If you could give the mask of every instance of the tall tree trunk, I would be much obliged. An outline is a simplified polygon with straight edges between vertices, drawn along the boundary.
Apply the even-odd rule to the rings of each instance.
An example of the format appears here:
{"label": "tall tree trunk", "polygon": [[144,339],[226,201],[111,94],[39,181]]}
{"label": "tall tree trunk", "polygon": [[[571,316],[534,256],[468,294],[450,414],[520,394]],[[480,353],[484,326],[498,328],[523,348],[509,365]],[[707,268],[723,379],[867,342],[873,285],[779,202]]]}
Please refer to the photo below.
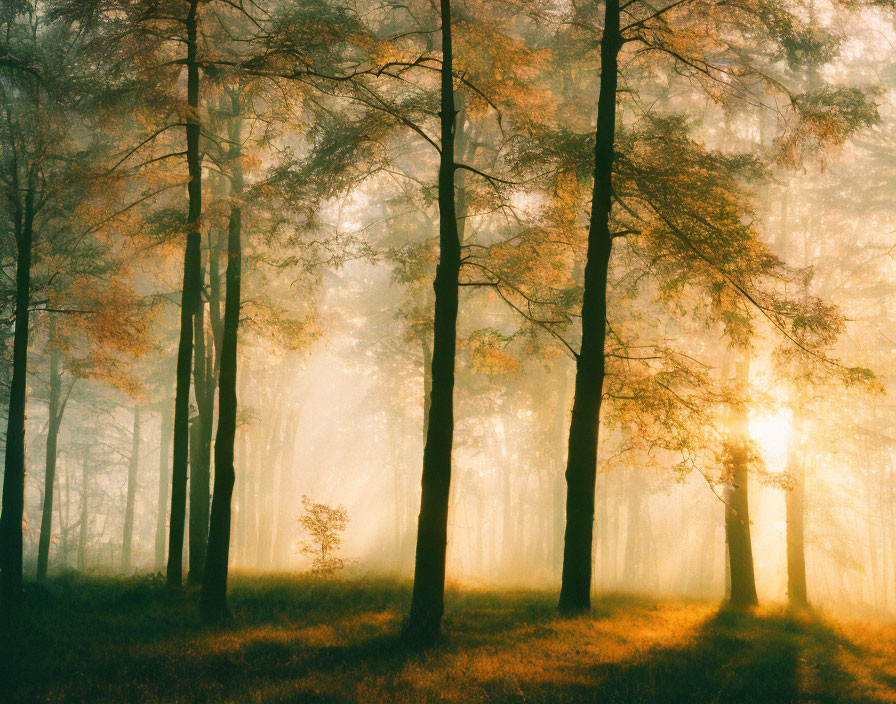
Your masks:
{"label": "tall tree trunk", "polygon": [[166,533],[167,521],[168,493],[168,478],[169,442],[171,438],[172,420],[171,409],[164,401],[160,407],[161,434],[159,453],[159,475],[155,540],[155,570],[161,570],[165,562]]}
{"label": "tall tree trunk", "polygon": [[285,414],[279,400],[279,394],[275,393],[270,404],[272,410],[269,423],[270,433],[261,432],[256,454],[259,459],[258,464],[262,469],[258,482],[257,538],[254,550],[256,568],[260,571],[270,570],[273,546],[274,517],[268,508],[274,504],[277,452],[284,435]]}
{"label": "tall tree trunk", "polygon": [[598,102],[593,193],[584,281],[581,348],[576,360],[575,392],[569,434],[566,476],[567,484],[566,523],[561,591],[558,606],[561,611],[570,615],[590,611],[591,564],[599,419],[605,368],[604,349],[606,331],[607,281],[612,242],[609,225],[612,203],[612,179],[614,154],[618,56],[621,46],[619,0],[607,0],[601,50],[601,82]]}
{"label": "tall tree trunk", "polygon": [[[231,197],[232,201],[228,234],[228,245],[224,323],[219,381],[219,410],[218,427],[215,445],[215,478],[208,546],[201,597],[201,610],[204,621],[214,621],[227,615],[226,593],[230,542],[231,502],[235,479],[234,458],[237,406],[236,384],[237,380],[237,351],[241,282],[241,228],[242,212],[239,200],[241,196],[243,183],[238,146],[232,146],[233,164]],[[230,136],[231,145],[239,145],[241,137],[238,101],[233,96],[234,118]]]}
{"label": "tall tree trunk", "polygon": [[236,486],[238,490],[237,502],[238,506],[238,522],[236,530],[236,559],[240,566],[245,566],[248,562],[247,548],[248,538],[248,507],[249,493],[248,489],[249,479],[247,457],[247,440],[245,428],[240,431],[239,438],[239,453],[235,461],[242,469],[242,479]]}
{"label": "tall tree trunk", "polygon": [[242,465],[245,469],[246,495],[246,528],[245,545],[246,565],[256,565],[259,528],[258,522],[259,494],[259,486],[260,482],[256,471],[246,471],[250,467],[258,467],[259,463],[251,460],[259,454],[255,450],[259,432],[254,433],[251,442],[248,430],[242,436],[242,441],[240,451],[245,461]]}
{"label": "tall tree trunk", "polygon": [[65,489],[64,494],[63,511],[60,519],[60,523],[62,531],[62,565],[63,571],[67,570],[69,566],[70,542],[70,537],[71,531],[74,526],[70,521],[71,493],[71,477],[70,462],[65,462],[64,467]]}
{"label": "tall tree trunk", "polygon": [[295,524],[295,502],[293,466],[299,422],[299,411],[294,408],[288,416],[286,427],[287,432],[282,444],[278,489],[277,522],[275,534],[273,553],[275,564],[290,554],[290,546],[293,541]]}
{"label": "tall tree trunk", "polygon": [[[209,375],[214,373],[214,365],[209,363],[206,351],[205,304],[200,300],[194,316],[194,386],[198,412],[190,434],[189,517],[189,561],[188,583],[194,585],[201,584],[208,537],[210,489],[211,440],[214,402],[214,381],[209,381]],[[205,281],[205,267],[200,266],[200,280]]]}
{"label": "tall tree trunk", "polygon": [[38,581],[44,580],[47,574],[52,530],[52,514],[54,498],[58,433],[62,416],[61,405],[61,377],[58,351],[55,346],[56,342],[56,326],[55,317],[51,315],[49,329],[50,358],[49,385],[49,415],[46,448],[44,495],[38,551],[37,572]]}
{"label": "tall tree trunk", "polygon": [[435,301],[431,401],[423,461],[421,503],[418,526],[414,584],[411,607],[407,625],[407,634],[413,638],[427,640],[434,638],[439,634],[444,607],[444,589],[454,416],[453,401],[460,262],[460,245],[455,206],[454,176],[456,167],[454,156],[455,121],[456,116],[453,86],[453,60],[450,0],[440,0],[442,49],[441,84],[441,148],[438,183],[440,256],[434,283]]}
{"label": "tall tree trunk", "polygon": [[641,525],[642,509],[642,479],[634,469],[629,474],[627,481],[626,541],[624,548],[622,581],[626,589],[630,591],[644,590],[639,578],[642,572],[643,546],[645,538]]}
{"label": "tall tree trunk", "polygon": [[[748,449],[746,443],[748,417],[746,403],[741,400],[732,409],[729,427],[731,435],[728,446],[730,473],[728,497],[725,509],[725,520],[729,559],[730,589],[729,603],[732,607],[740,609],[758,604],[752,552],[748,492]],[[749,350],[744,350],[742,359],[736,361],[736,384],[740,393],[745,394],[749,378]]]}
{"label": "tall tree trunk", "polygon": [[792,488],[787,492],[786,501],[787,539],[788,600],[792,606],[800,608],[808,606],[804,541],[804,485],[805,477],[803,463],[795,463]]}
{"label": "tall tree trunk", "polygon": [[794,421],[795,429],[790,458],[790,466],[793,484],[786,494],[787,551],[788,599],[791,605],[797,608],[805,608],[808,604],[805,558],[804,535],[805,458],[802,451],[801,415],[798,408]]}
{"label": "tall tree trunk", "polygon": [[10,390],[6,440],[2,503],[0,515],[0,566],[1,574],[0,595],[5,609],[9,609],[22,598],[23,562],[23,536],[25,461],[25,423],[27,392],[26,384],[29,329],[29,312],[35,195],[34,190],[34,168],[31,172],[23,206],[20,201],[17,164],[12,164],[15,206],[14,226],[17,249],[15,313],[15,328],[13,348],[13,371]]}
{"label": "tall tree trunk", "polygon": [[428,435],[430,409],[431,407],[432,379],[431,375],[432,367],[432,353],[428,339],[424,336],[421,340],[421,344],[423,357],[424,375],[423,423],[423,434],[424,446]]}
{"label": "tall tree trunk", "polygon": [[[552,445],[555,449],[552,455],[551,467],[552,501],[552,516],[550,521],[551,533],[551,574],[559,575],[562,569],[565,486],[562,470],[566,459],[563,455],[563,446],[560,441],[568,422],[570,410],[568,394],[569,388],[569,377],[566,365],[562,365],[559,382],[555,384],[556,400],[551,427]],[[605,550],[601,551],[601,561],[605,561]]]}
{"label": "tall tree trunk", "polygon": [[182,584],[184,530],[185,522],[187,473],[189,451],[189,405],[193,339],[193,317],[201,302],[201,255],[200,251],[201,181],[201,168],[199,150],[200,127],[199,120],[199,77],[197,57],[197,8],[199,0],[191,0],[186,21],[187,39],[187,98],[188,106],[186,124],[187,158],[189,177],[188,191],[189,201],[187,242],[185,253],[176,382],[173,449],[172,487],[167,582],[170,588],[180,588]]}
{"label": "tall tree trunk", "polygon": [[132,541],[136,490],[137,484],[137,472],[139,464],[140,429],[140,409],[138,404],[134,405],[132,444],[129,465],[127,495],[123,531],[122,554],[122,571],[126,574],[130,572],[132,559]]}
{"label": "tall tree trunk", "polygon": [[89,456],[88,451],[85,447],[82,469],[81,509],[79,527],[79,537],[77,557],[77,570],[84,571],[87,565],[87,552],[89,520],[89,508],[88,504],[89,494],[88,476],[89,466]]}

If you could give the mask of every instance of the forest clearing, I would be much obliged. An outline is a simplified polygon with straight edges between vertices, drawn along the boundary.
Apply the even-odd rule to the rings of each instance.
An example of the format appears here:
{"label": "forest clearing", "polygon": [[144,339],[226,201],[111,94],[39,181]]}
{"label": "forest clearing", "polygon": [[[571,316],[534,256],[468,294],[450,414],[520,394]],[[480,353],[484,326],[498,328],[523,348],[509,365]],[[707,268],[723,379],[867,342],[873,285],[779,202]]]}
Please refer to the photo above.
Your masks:
{"label": "forest clearing", "polygon": [[896,0],[0,0],[0,426],[3,457],[0,517],[0,702],[725,702],[896,702]]}
{"label": "forest clearing", "polygon": [[21,635],[22,651],[2,663],[14,685],[12,701],[97,702],[357,702],[410,703],[428,701],[480,703],[650,702],[863,703],[896,701],[896,627],[788,614],[783,607],[770,607],[748,614],[719,610],[718,604],[703,602],[660,602],[632,596],[606,595],[595,602],[592,616],[571,620],[558,618],[551,592],[448,589],[446,606],[447,638],[435,648],[422,651],[408,647],[399,634],[410,596],[410,584],[381,579],[326,581],[282,575],[234,577],[232,596],[233,621],[215,628],[201,627],[189,598],[167,598],[162,584],[145,579],[61,578],[50,582],[34,603],[36,617]]}

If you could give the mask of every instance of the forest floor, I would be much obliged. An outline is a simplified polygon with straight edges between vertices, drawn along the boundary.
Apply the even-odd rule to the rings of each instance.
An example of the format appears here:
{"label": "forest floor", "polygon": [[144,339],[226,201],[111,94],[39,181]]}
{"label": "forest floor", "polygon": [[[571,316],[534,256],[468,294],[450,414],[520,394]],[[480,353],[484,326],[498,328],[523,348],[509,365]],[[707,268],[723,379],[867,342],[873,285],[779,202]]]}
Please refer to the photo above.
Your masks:
{"label": "forest floor", "polygon": [[896,702],[896,623],[874,625],[787,614],[783,609],[761,609],[749,615],[720,611],[716,603],[658,602],[616,595],[598,599],[592,617],[564,621],[555,615],[553,592],[451,590],[448,596],[445,636],[438,645],[421,651],[408,648],[398,636],[410,596],[409,584],[384,580],[324,581],[292,576],[233,578],[231,622],[217,628],[199,626],[195,592],[172,597],[158,580],[60,577],[39,589],[32,584],[27,605],[4,630],[0,652],[0,700],[4,702],[257,702],[362,703],[631,702]]}

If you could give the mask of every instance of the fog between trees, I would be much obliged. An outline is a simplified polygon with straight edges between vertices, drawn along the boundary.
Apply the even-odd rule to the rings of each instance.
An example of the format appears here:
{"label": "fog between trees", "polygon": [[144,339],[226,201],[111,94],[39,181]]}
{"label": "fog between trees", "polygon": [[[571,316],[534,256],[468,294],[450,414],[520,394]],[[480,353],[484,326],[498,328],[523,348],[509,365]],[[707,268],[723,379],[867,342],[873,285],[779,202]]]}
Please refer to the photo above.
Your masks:
{"label": "fog between trees", "polygon": [[[585,611],[590,590],[702,597],[750,604],[752,581],[760,602],[788,600],[876,616],[896,610],[896,472],[893,441],[894,111],[893,17],[887,3],[645,2],[229,2],[206,0],[79,2],[4,4],[0,64],[3,213],[4,411],[7,426],[3,505],[3,598],[13,603],[25,580],[65,571],[162,572],[172,587],[201,583],[208,614],[226,610],[221,582],[230,570],[307,572],[312,559],[300,551],[302,498],[347,509],[343,574],[391,574],[417,579],[410,621],[423,636],[438,630],[442,581],[482,585],[563,587],[565,610]],[[232,460],[235,478],[228,518],[226,468]]]}

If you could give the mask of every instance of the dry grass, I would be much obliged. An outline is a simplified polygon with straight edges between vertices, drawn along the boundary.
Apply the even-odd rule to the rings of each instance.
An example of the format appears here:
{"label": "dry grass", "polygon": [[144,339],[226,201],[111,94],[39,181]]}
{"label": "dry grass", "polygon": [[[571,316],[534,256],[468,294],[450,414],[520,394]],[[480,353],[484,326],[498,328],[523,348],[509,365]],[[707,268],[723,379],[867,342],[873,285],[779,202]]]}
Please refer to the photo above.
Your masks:
{"label": "dry grass", "polygon": [[[554,594],[539,592],[452,591],[449,596],[445,638],[438,646],[422,651],[410,649],[399,637],[402,617],[409,602],[409,585],[392,581],[324,582],[298,577],[244,577],[234,579],[231,603],[235,618],[224,627],[209,629],[198,626],[195,593],[174,598],[149,579],[59,579],[30,594],[29,606],[4,633],[0,685],[0,702],[464,702],[896,702],[896,627],[834,622],[811,616],[793,617],[780,610],[764,610],[748,615],[719,612],[715,605],[703,603],[659,603],[617,596],[599,600],[590,619],[562,620],[554,614]],[[1,689],[11,685],[9,698]]]}

